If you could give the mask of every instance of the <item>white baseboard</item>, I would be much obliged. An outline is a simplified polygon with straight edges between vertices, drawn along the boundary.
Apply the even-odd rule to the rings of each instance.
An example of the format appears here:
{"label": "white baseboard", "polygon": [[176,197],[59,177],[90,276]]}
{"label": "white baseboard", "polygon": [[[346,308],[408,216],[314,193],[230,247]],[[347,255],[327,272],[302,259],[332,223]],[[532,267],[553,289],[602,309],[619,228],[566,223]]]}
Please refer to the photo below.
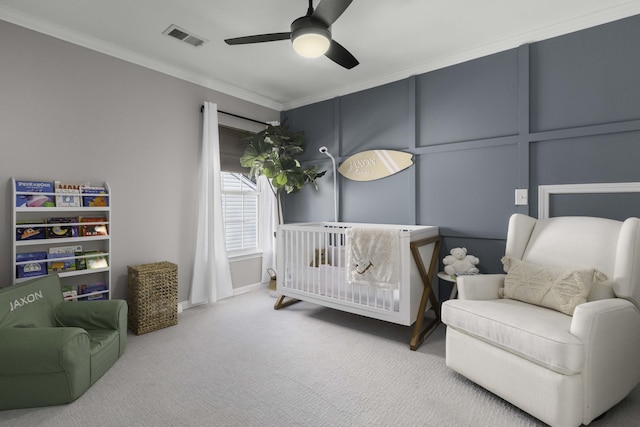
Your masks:
{"label": "white baseboard", "polygon": [[[231,297],[254,291],[267,286],[267,283],[257,283],[233,289],[233,294]],[[188,301],[183,301],[178,303],[178,313],[182,313],[185,310],[202,304],[192,304]]]}
{"label": "white baseboard", "polygon": [[241,287],[233,290],[234,291],[233,296],[235,296],[254,291],[266,286],[268,284],[259,283],[255,283],[257,284],[253,284]]}

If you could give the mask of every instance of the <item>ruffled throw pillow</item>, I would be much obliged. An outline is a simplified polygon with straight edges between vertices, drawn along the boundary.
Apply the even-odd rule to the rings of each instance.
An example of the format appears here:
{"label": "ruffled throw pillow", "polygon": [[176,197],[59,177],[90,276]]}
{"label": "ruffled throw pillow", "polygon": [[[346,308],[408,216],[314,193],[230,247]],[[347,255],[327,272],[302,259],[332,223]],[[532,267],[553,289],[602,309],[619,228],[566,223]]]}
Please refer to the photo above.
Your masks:
{"label": "ruffled throw pillow", "polygon": [[499,295],[503,298],[513,299],[559,311],[572,316],[576,306],[586,302],[590,291],[595,281],[605,281],[607,276],[595,269],[575,269],[553,268],[537,265],[506,256],[501,259],[506,273],[504,288],[500,288]]}

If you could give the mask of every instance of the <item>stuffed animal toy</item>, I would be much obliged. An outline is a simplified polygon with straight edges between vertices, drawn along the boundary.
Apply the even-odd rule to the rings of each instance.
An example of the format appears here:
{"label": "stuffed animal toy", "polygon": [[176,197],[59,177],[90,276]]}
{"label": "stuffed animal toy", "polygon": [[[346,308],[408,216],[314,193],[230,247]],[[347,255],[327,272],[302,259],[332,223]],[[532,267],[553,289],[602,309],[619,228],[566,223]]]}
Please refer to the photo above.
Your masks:
{"label": "stuffed animal toy", "polygon": [[318,267],[322,264],[331,265],[331,262],[328,261],[326,255],[326,250],[324,249],[315,249],[315,255],[314,260],[311,261],[310,266],[311,267]]}
{"label": "stuffed animal toy", "polygon": [[451,249],[450,254],[443,258],[443,264],[445,264],[444,270],[447,275],[476,274],[480,272],[475,266],[479,263],[479,259],[472,255],[467,255],[467,249],[463,247],[461,248],[455,248]]}

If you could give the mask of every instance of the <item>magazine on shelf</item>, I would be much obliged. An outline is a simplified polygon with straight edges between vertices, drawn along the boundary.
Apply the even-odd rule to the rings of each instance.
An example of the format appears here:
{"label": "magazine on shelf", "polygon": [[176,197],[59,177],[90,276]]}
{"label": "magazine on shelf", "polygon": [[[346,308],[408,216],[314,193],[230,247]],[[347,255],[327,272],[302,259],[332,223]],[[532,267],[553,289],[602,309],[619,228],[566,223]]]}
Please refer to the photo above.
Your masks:
{"label": "magazine on shelf", "polygon": [[79,218],[75,217],[57,217],[55,218],[47,218],[47,224],[58,224],[60,225],[50,226],[47,227],[46,236],[48,238],[61,238],[78,237],[78,225],[64,225],[67,224],[77,224]]}
{"label": "magazine on shelf", "polygon": [[52,272],[75,271],[77,267],[75,257],[77,253],[82,252],[82,245],[73,245],[75,246],[50,247],[48,257],[49,260],[64,258],[72,258],[56,261],[49,261],[48,271]]}
{"label": "magazine on shelf", "polygon": [[64,300],[69,301],[73,301],[77,300],[78,292],[75,286],[65,285],[66,286],[61,286],[61,288]]}
{"label": "magazine on shelf", "polygon": [[77,259],[77,263],[76,267],[78,270],[87,269],[94,269],[105,268],[109,266],[108,261],[108,257],[106,253],[99,251],[86,251],[76,253]]}
{"label": "magazine on shelf", "polygon": [[[96,282],[98,283],[84,284],[80,285],[79,290],[79,298],[85,298],[88,300],[98,300],[107,299],[107,293],[103,291],[107,291],[107,284],[103,282]],[[97,292],[102,292],[100,293],[94,294]]]}
{"label": "magazine on shelf", "polygon": [[107,193],[105,187],[91,186],[83,186],[81,189],[82,195],[82,202],[84,207],[105,207],[109,206],[109,201]]}
{"label": "magazine on shelf", "polygon": [[108,260],[107,258],[104,254],[93,257],[90,257],[86,259],[87,270],[88,269],[95,269],[104,268],[108,267]]}
{"label": "magazine on shelf", "polygon": [[88,185],[88,184],[71,183],[67,183],[59,181],[54,181],[55,189],[55,194],[56,192],[55,201],[56,207],[81,207],[81,187]]}
{"label": "magazine on shelf", "polygon": [[93,217],[79,217],[78,221],[80,224],[80,236],[91,236],[108,235],[108,225],[106,224],[108,221],[106,217],[102,216],[97,216]]}
{"label": "magazine on shelf", "polygon": [[[16,194],[16,207],[55,207],[55,202],[52,194]],[[53,182],[45,181],[31,181],[15,180],[16,193],[53,193],[54,189]]]}
{"label": "magazine on shelf", "polygon": [[47,253],[43,251],[37,251],[39,252],[20,253],[16,254],[16,263],[25,262],[27,263],[16,265],[16,277],[21,278],[41,276],[47,274],[47,262],[46,264]]}
{"label": "magazine on shelf", "polygon": [[46,239],[46,231],[45,227],[37,225],[43,221],[41,220],[34,220],[30,221],[17,221],[16,226],[16,242],[29,240]]}

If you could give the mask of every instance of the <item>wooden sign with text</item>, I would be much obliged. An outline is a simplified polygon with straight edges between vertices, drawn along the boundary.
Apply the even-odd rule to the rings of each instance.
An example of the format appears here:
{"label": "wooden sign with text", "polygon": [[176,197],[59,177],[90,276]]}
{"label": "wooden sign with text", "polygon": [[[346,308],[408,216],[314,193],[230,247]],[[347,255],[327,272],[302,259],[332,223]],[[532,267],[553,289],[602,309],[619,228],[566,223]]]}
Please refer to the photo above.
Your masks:
{"label": "wooden sign with text", "polygon": [[338,172],[346,178],[357,181],[371,181],[390,176],[407,168],[413,164],[411,153],[389,150],[369,150],[355,154],[344,161],[338,169]]}

